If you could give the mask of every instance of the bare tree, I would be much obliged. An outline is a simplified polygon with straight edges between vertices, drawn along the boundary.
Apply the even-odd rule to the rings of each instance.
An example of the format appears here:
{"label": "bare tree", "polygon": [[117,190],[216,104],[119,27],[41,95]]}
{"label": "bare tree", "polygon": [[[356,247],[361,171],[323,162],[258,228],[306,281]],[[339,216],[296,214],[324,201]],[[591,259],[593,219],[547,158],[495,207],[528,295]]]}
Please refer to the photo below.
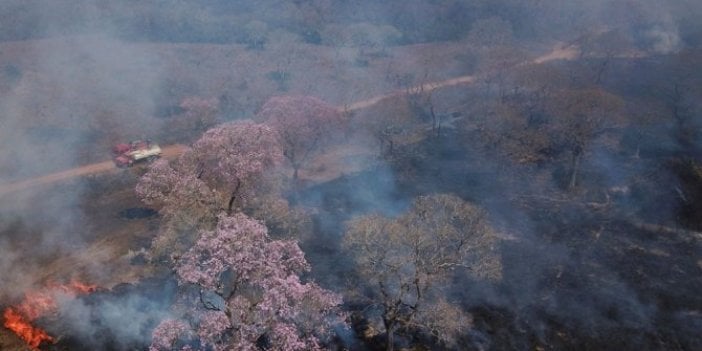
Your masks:
{"label": "bare tree", "polygon": [[[496,278],[500,276],[500,266],[495,251],[497,235],[488,222],[486,213],[478,207],[452,195],[439,194],[417,198],[408,212],[399,218],[391,219],[376,214],[363,216],[350,221],[344,239],[344,246],[355,256],[360,276],[368,282],[366,298],[380,310],[387,339],[386,350],[394,350],[394,333],[423,331],[431,334],[443,343],[450,345],[457,333],[468,325],[468,318],[458,306],[451,306],[446,301],[445,290],[449,285],[449,279],[456,271],[465,270],[481,277]],[[449,320],[443,318],[449,311],[454,317]]]}
{"label": "bare tree", "polygon": [[670,72],[657,95],[663,97],[663,101],[669,111],[670,115],[675,126],[675,136],[684,153],[688,154],[699,148],[698,141],[702,125],[698,119],[699,103],[702,93],[702,77],[699,73],[698,65],[701,55],[696,52],[683,51],[670,58]]}
{"label": "bare tree", "polygon": [[568,189],[576,187],[582,159],[591,143],[606,132],[618,126],[622,121],[621,111],[623,107],[623,100],[619,97],[600,89],[581,89],[561,92],[550,101],[550,114],[553,118],[548,128],[557,146],[562,147],[569,151],[571,155],[570,177],[568,183]]}
{"label": "bare tree", "polygon": [[572,190],[577,184],[582,160],[592,144],[620,126],[623,121],[622,110],[625,104],[620,97],[598,88],[550,90],[546,88],[540,92],[541,88],[536,89],[530,88],[521,97],[510,101],[487,104],[484,113],[488,116],[481,129],[482,134],[490,144],[511,158],[521,163],[537,163],[553,160],[565,154],[570,164],[567,188]]}
{"label": "bare tree", "polygon": [[394,155],[396,146],[406,140],[411,133],[413,127],[417,125],[418,121],[409,101],[407,96],[400,96],[396,95],[387,98],[383,101],[362,112],[356,122],[371,135],[376,139],[379,149],[379,154],[383,156]]}
{"label": "bare tree", "polygon": [[603,32],[596,32],[584,37],[580,43],[580,59],[587,59],[593,75],[592,80],[594,84],[599,85],[604,77],[607,69],[613,59],[618,55],[624,55],[631,54],[634,46],[632,38],[628,35],[620,30],[610,30]]}
{"label": "bare tree", "polygon": [[509,70],[526,61],[527,57],[525,53],[515,48],[503,46],[489,48],[482,56],[478,68],[482,73],[481,78],[486,90],[486,95],[491,98],[496,93],[499,98],[504,101],[508,94],[508,76]]}

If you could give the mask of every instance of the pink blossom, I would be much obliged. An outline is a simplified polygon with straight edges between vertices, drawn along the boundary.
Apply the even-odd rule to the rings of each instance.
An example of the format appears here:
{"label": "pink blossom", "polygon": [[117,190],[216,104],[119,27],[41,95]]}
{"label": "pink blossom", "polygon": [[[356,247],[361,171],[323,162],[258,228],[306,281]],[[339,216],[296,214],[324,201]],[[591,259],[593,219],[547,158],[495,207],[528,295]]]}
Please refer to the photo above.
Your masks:
{"label": "pink blossom", "polygon": [[232,327],[228,318],[224,312],[220,311],[205,311],[200,318],[200,325],[198,329],[198,335],[202,344],[211,346],[217,351],[225,349],[223,343],[223,335],[226,330]]}
{"label": "pink blossom", "polygon": [[229,340],[221,335],[228,326],[223,321],[200,323],[199,336],[214,345],[231,344],[240,346],[253,345],[262,335],[266,335],[278,350],[291,350],[314,349],[319,347],[319,336],[329,332],[331,320],[327,317],[332,314],[342,301],[339,295],[326,290],[311,282],[305,283],[300,280],[299,274],[310,269],[303,253],[294,241],[271,240],[263,223],[238,213],[230,216],[221,216],[216,229],[212,231],[202,231],[196,243],[179,261],[176,270],[180,283],[194,283],[210,290],[218,290],[220,286],[222,273],[230,269],[236,277],[234,284],[236,289],[228,299],[228,312],[230,316],[233,337]]}
{"label": "pink blossom", "polygon": [[152,334],[152,342],[149,348],[149,351],[165,351],[172,350],[177,340],[185,335],[191,328],[183,321],[172,319],[165,319],[155,328]]}
{"label": "pink blossom", "polygon": [[188,150],[173,163],[161,159],[154,163],[149,170],[140,180],[136,188],[137,194],[145,203],[162,207],[162,213],[181,207],[183,202],[214,202],[217,194],[233,195],[243,191],[255,192],[255,183],[269,170],[282,159],[282,149],[276,138],[274,131],[268,126],[250,121],[237,121],[223,124],[209,130]]}
{"label": "pink blossom", "polygon": [[302,165],[307,162],[312,154],[327,143],[333,140],[334,131],[340,130],[345,123],[343,116],[337,108],[315,97],[307,96],[279,96],[270,98],[262,107],[256,117],[259,121],[263,121],[271,126],[277,131],[279,139],[283,147],[285,156],[291,164],[295,172],[294,177],[297,178],[297,172]]}

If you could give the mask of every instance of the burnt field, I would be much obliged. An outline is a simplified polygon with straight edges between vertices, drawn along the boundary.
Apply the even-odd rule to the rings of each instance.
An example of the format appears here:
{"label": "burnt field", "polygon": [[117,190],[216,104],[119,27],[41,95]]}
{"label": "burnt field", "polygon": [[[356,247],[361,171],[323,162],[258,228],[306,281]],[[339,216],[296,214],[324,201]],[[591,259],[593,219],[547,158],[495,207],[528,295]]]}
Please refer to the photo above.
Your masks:
{"label": "burnt field", "polygon": [[688,1],[640,0],[623,5],[611,0],[564,3],[497,1],[318,1],[270,2],[206,0],[165,5],[160,0],[98,7],[93,1],[11,1],[0,5],[0,317],[0,349],[42,351],[121,350],[702,350],[702,94],[700,6]]}
{"label": "burnt field", "polygon": [[[450,133],[441,139],[410,146],[411,150],[397,150],[398,154],[418,155],[416,148],[427,148],[421,159],[399,156],[390,169],[383,167],[316,186],[303,193],[301,202],[320,209],[314,219],[319,234],[304,247],[319,279],[333,285],[344,284],[341,278],[353,275],[339,246],[339,235],[346,220],[360,214],[369,212],[396,213],[404,208],[412,197],[428,192],[455,192],[488,208],[509,236],[500,247],[503,279],[495,285],[463,278],[451,293],[473,314],[475,327],[465,341],[465,349],[666,349],[695,349],[700,347],[699,331],[701,301],[695,292],[702,287],[698,274],[701,267],[701,233],[686,229],[678,224],[667,227],[643,222],[645,218],[664,219],[653,215],[657,211],[669,211],[669,203],[660,204],[654,194],[620,194],[611,199],[597,190],[598,172],[586,175],[594,180],[576,196],[564,197],[555,189],[536,189],[526,184],[548,170],[495,168],[493,163],[485,161],[486,153],[479,143],[455,145],[456,134]],[[388,174],[412,174],[410,179],[392,177]]]}
{"label": "burnt field", "polygon": [[[646,203],[642,195],[614,195],[610,201],[596,191],[581,190],[578,195],[565,197],[556,188],[536,192],[514,178],[536,179],[543,170],[522,167],[497,169],[481,142],[455,143],[460,136],[452,130],[438,138],[400,147],[389,163],[306,188],[295,195],[295,201],[312,212],[313,232],[301,245],[312,267],[311,277],[326,286],[342,289],[350,283],[362,280],[352,268],[353,259],[340,246],[345,221],[362,214],[376,212],[394,216],[405,210],[413,197],[432,192],[454,192],[487,208],[504,233],[505,239],[499,248],[502,267],[502,280],[492,283],[459,276],[450,293],[473,316],[471,333],[463,337],[464,349],[532,349],[695,349],[699,347],[698,332],[700,301],[696,293],[702,284],[696,273],[700,270],[700,233],[680,227],[671,228],[643,222],[647,212],[632,210],[633,196],[638,203]],[[120,264],[109,272],[102,272],[101,290],[62,305],[58,313],[36,322],[59,339],[46,350],[120,350],[149,344],[148,335],[169,308],[175,296],[174,291],[166,297],[162,288],[176,289],[174,278],[164,269],[155,274],[137,254],[105,265]],[[151,209],[132,199],[131,191],[110,192],[105,190],[133,187],[137,178],[130,173],[101,177],[89,183],[84,201],[87,221],[100,230],[83,239],[87,248],[69,250],[89,252],[92,245],[111,248],[116,252],[136,251],[151,244],[147,228],[157,229],[159,219]],[[351,327],[356,333],[336,341],[355,350],[373,348],[377,337],[368,336],[369,322],[360,313],[366,307],[350,298],[346,307],[356,317]],[[56,267],[50,275],[66,276],[84,270],[81,275],[95,279],[88,263],[104,260],[107,256],[66,259],[46,257],[39,265]],[[110,313],[105,306],[137,312],[139,317],[127,331],[117,326],[121,313]],[[410,334],[400,338],[400,342],[417,342],[417,337]],[[7,232],[28,234],[27,230],[14,226]],[[38,235],[13,241],[31,244]],[[128,270],[132,271],[131,283],[123,283]],[[17,250],[32,252],[31,245]],[[602,179],[593,170],[592,179]]]}

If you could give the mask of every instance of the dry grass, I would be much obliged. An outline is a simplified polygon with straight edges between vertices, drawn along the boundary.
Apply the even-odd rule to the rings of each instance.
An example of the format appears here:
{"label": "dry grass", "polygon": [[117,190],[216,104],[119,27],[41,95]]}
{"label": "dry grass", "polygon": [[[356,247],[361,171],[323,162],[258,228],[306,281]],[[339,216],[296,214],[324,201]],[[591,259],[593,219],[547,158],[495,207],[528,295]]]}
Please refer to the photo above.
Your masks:
{"label": "dry grass", "polygon": [[[232,95],[243,114],[252,114],[269,96],[283,94],[302,94],[318,96],[343,108],[356,102],[353,108],[364,108],[383,100],[376,97],[398,91],[392,76],[417,76],[416,84],[431,82],[429,89],[473,82],[470,76],[453,77],[458,73],[466,74],[460,56],[471,51],[459,43],[443,43],[425,44],[389,49],[386,55],[372,59],[367,66],[359,67],[353,65],[355,51],[351,49],[336,50],[327,47],[296,43],[295,50],[287,50],[283,44],[272,44],[264,51],[249,51],[239,45],[121,43],[127,53],[134,52],[137,56],[127,60],[128,77],[151,77],[154,89],[165,81],[184,88],[176,94],[190,94],[202,96]],[[84,165],[66,171],[64,163],[37,168],[39,176],[16,182],[0,186],[0,196],[91,174],[110,172],[114,170],[112,162],[104,161],[113,142],[146,133],[162,136],[170,132],[167,121],[153,117],[149,97],[140,97],[138,103],[110,101],[115,97],[90,90],[101,84],[92,76],[104,69],[105,62],[82,56],[79,49],[74,55],[70,48],[81,47],[89,38],[76,37],[5,43],[0,43],[0,62],[16,63],[23,73],[22,81],[8,92],[9,98],[15,100],[22,119],[13,127],[18,136],[35,127],[65,126],[80,133],[97,132],[100,137],[91,144],[69,149],[62,148],[61,139],[47,141],[47,152],[27,160],[14,160],[21,165],[25,162],[41,163],[55,156],[54,152],[75,152],[76,163]],[[94,215],[103,222],[91,241],[77,248],[72,254],[47,262],[41,275],[36,277],[37,283],[59,277],[82,276],[104,287],[136,280],[149,272],[129,264],[128,255],[135,240],[147,239],[152,233],[147,220],[123,220],[100,216],[101,211],[114,213],[116,208],[136,203],[130,189],[115,189],[103,196],[88,216]],[[362,171],[375,157],[375,145],[341,142],[315,158],[300,174],[300,178],[314,182],[328,181],[342,175]],[[45,53],[62,52],[65,66],[80,65],[83,74],[73,78],[76,85],[67,90],[55,73],[47,73]],[[280,69],[290,72],[292,78],[287,91],[283,92],[266,74]],[[0,330],[0,345],[1,350],[22,350],[27,349],[5,330]],[[167,157],[174,157],[182,152],[182,145],[172,145],[164,150]],[[8,159],[0,156],[0,179],[11,179],[14,175],[1,174],[9,166],[2,163]],[[122,83],[129,87],[128,79]]]}

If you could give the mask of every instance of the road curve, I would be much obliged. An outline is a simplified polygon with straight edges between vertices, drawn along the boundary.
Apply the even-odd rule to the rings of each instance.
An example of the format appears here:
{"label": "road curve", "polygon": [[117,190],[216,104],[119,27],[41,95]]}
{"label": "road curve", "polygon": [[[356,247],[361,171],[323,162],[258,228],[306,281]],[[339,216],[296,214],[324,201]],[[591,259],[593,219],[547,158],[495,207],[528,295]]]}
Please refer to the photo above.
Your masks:
{"label": "road curve", "polygon": [[[50,174],[16,182],[4,184],[0,184],[0,197],[12,193],[24,190],[38,186],[45,185],[69,179],[94,174],[98,174],[107,172],[117,169],[112,161],[104,161]],[[527,62],[524,62],[517,65],[534,64],[539,64],[555,60],[569,60],[577,57],[578,51],[576,46],[571,45],[566,47],[560,46],[548,53]],[[447,87],[464,84],[471,84],[476,80],[476,76],[470,75],[439,81],[426,83],[409,88],[409,90],[428,92]],[[346,105],[338,107],[338,111],[347,112],[367,108],[377,104],[387,98],[395,96],[400,96],[406,93],[406,90],[397,90],[389,93],[380,95]],[[163,147],[163,156],[167,158],[175,158],[180,154],[188,147],[178,144]]]}

